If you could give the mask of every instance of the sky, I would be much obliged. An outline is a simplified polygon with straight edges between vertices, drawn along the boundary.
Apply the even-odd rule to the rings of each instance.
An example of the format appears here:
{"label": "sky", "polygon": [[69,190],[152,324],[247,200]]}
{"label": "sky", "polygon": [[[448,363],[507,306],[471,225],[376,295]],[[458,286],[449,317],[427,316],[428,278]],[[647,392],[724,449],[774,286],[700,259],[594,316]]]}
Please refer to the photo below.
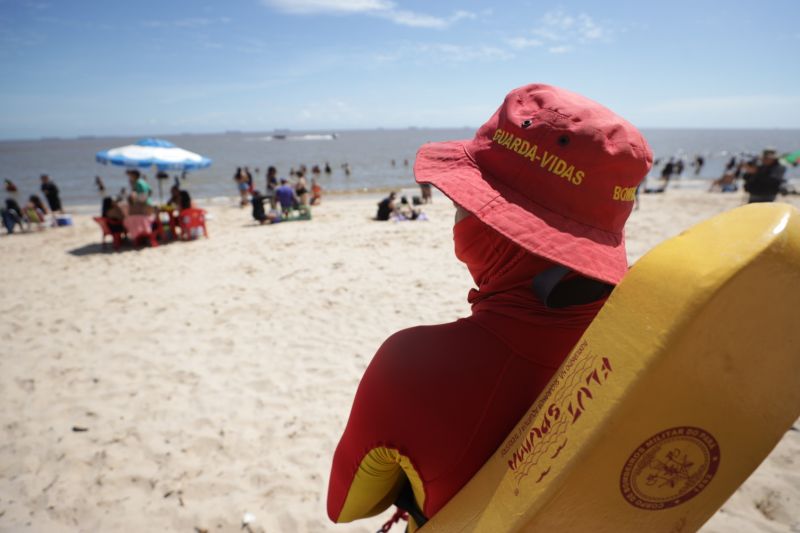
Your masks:
{"label": "sky", "polygon": [[560,86],[595,99],[641,128],[800,128],[800,69],[796,66],[800,42],[797,0],[605,1],[573,1],[229,0],[225,2],[196,0],[0,0],[0,139],[273,130],[280,129],[332,131],[363,128],[476,127],[486,121],[511,89],[536,81]]}

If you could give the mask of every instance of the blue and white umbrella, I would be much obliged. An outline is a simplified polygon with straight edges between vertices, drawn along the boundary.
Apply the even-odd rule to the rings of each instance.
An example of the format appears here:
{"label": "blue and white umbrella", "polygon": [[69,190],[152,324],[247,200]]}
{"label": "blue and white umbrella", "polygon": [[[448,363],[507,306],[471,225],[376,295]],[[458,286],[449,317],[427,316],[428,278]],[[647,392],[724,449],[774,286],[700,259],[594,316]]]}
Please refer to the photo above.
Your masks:
{"label": "blue and white umbrella", "polygon": [[166,140],[151,138],[141,140],[134,144],[97,152],[96,161],[100,163],[129,167],[156,167],[159,171],[174,170],[184,171],[205,168],[211,165],[212,160],[197,154],[178,147]]}

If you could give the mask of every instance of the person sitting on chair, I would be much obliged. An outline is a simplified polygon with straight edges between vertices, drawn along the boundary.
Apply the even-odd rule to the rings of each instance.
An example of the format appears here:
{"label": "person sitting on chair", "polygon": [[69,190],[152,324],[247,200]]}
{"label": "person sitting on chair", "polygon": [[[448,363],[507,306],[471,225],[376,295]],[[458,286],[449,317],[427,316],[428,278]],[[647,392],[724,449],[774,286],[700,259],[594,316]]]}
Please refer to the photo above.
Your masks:
{"label": "person sitting on chair", "polygon": [[252,217],[261,224],[275,223],[281,221],[281,216],[277,211],[273,210],[266,212],[264,207],[264,203],[270,201],[271,197],[261,194],[259,190],[254,190],[251,198],[252,210]]}
{"label": "person sitting on chair", "polygon": [[186,190],[179,190],[179,206],[180,210],[190,209],[193,208],[193,204],[190,193]]}
{"label": "person sitting on chair", "polygon": [[5,208],[1,209],[2,220],[8,234],[13,233],[16,225],[19,225],[21,232],[25,230],[23,223],[25,219],[22,210],[14,198],[7,198],[5,201]]}
{"label": "person sitting on chair", "polygon": [[280,186],[274,191],[284,217],[288,217],[292,210],[298,207],[299,202],[294,188],[290,186],[285,178],[280,179]]}
{"label": "person sitting on chair", "polygon": [[29,201],[24,210],[24,218],[28,223],[29,225],[35,223],[40,230],[45,223],[48,212],[47,208],[39,196],[34,194],[29,197]]}
{"label": "person sitting on chair", "polygon": [[165,207],[171,210],[179,210],[181,203],[181,190],[178,184],[173,184],[170,189],[170,196],[165,205]]}
{"label": "person sitting on chair", "polygon": [[112,233],[125,233],[125,228],[123,223],[124,219],[124,213],[117,200],[111,197],[104,197],[101,210],[101,216],[107,219],[107,223]]}

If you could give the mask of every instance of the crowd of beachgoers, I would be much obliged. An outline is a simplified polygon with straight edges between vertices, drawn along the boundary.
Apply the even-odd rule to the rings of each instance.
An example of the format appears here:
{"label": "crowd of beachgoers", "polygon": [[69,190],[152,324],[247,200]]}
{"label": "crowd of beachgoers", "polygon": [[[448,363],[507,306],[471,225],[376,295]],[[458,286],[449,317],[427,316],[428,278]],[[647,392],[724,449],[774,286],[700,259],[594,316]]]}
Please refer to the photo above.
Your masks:
{"label": "crowd of beachgoers", "polygon": [[[759,167],[765,164],[783,167],[791,165],[796,167],[798,163],[797,159],[787,160],[780,158],[775,148],[767,147],[759,154],[748,152],[732,155],[728,158],[721,176],[710,181],[709,192],[735,192],[739,190],[741,183],[746,185],[758,171]],[[663,192],[673,180],[683,178],[687,169],[691,169],[689,173],[695,177],[700,175],[706,163],[705,156],[698,154],[689,162],[687,156],[674,156],[654,161],[653,169],[658,169],[657,174],[661,183],[659,187],[647,189],[644,192]],[[795,192],[793,188],[784,178],[785,170],[780,170],[780,176],[776,176],[779,183],[779,192],[786,194]]]}
{"label": "crowd of beachgoers", "polygon": [[[263,188],[256,185],[262,170],[258,167],[238,166],[232,176],[240,208],[251,207],[252,219],[262,225],[297,220],[311,220],[311,207],[321,205],[323,192],[320,182],[334,171],[328,161],[321,164],[292,166],[285,175],[274,166],[267,166],[263,173]],[[123,187],[116,196],[107,194],[105,184],[101,176],[95,176],[94,183],[102,199],[100,217],[105,219],[112,232],[124,234],[124,218],[129,215],[148,215],[154,217],[154,226],[163,222],[167,230],[166,236],[174,238],[179,231],[179,215],[182,210],[196,208],[187,189],[183,185],[186,175],[175,176],[166,201],[155,201],[152,188],[145,174],[137,169],[127,169],[130,189]],[[759,152],[728,153],[722,176],[709,181],[708,192],[732,193],[744,189],[750,196],[751,201],[774,201],[778,195],[798,194],[785,175],[785,168],[798,165],[797,159],[787,160],[773,149],[767,148]],[[11,179],[5,179],[6,200],[2,212],[3,223],[8,233],[12,233],[18,228],[23,231],[50,226],[71,225],[71,216],[64,211],[58,186],[49,175],[40,175],[40,190],[22,192]],[[684,154],[655,159],[649,181],[642,183],[636,190],[634,199],[638,208],[639,194],[663,193],[685,178],[700,177],[708,160],[701,154],[690,157]],[[374,220],[427,220],[420,206],[432,201],[431,185],[422,184],[418,195],[399,194],[393,190],[381,198],[373,216]],[[154,176],[160,185],[170,179],[163,170]],[[347,162],[341,164],[341,170],[348,177],[353,170]],[[407,158],[400,163],[392,159],[391,166],[403,165],[409,167]]]}

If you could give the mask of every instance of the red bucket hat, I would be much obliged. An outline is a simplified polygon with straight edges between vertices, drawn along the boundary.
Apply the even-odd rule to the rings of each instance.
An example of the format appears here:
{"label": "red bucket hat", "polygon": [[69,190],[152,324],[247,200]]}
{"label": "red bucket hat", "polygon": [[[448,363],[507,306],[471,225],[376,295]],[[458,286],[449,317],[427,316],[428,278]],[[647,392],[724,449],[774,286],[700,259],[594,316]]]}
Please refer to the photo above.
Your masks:
{"label": "red bucket hat", "polygon": [[486,224],[532,253],[570,268],[586,276],[614,284],[619,282],[628,269],[623,229],[633,207],[636,188],[652,166],[652,153],[646,141],[636,128],[610,110],[583,96],[550,85],[532,84],[511,91],[495,114],[477,132],[472,140],[424,144],[418,151],[414,168],[417,183],[430,183]]}

